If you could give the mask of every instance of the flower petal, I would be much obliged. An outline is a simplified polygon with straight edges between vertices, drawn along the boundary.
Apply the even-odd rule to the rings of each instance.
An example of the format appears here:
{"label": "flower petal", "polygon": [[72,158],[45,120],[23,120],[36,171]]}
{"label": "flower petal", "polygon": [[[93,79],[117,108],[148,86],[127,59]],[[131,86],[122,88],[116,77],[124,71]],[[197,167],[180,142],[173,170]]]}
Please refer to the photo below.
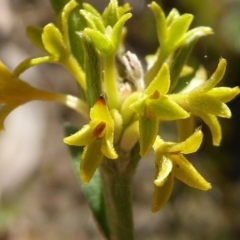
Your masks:
{"label": "flower petal", "polygon": [[197,96],[192,96],[188,98],[188,111],[192,112],[194,115],[194,113],[196,110],[204,112],[210,114],[215,115],[220,117],[229,118],[231,117],[231,112],[227,106],[227,105],[218,100],[211,96],[207,94],[203,94],[201,97]]}
{"label": "flower petal", "polygon": [[189,113],[188,113],[176,103],[173,101],[167,96],[161,96],[157,99],[149,99],[147,100],[147,104],[152,107],[159,120],[168,121],[185,118],[189,117]]}
{"label": "flower petal", "polygon": [[216,86],[221,80],[223,77],[225,73],[227,63],[225,59],[221,58],[219,62],[218,66],[216,70],[212,75],[206,82],[192,90],[191,93],[194,94],[201,94],[206,92],[210,90]]}
{"label": "flower petal", "polygon": [[230,101],[236,97],[240,92],[239,87],[230,88],[228,87],[217,87],[219,88],[214,88],[208,92],[208,96],[209,95],[220,101],[225,103]]}
{"label": "flower petal", "polygon": [[173,174],[170,173],[170,174],[167,179],[167,180],[163,186],[161,187],[157,187],[159,186],[154,185],[154,193],[152,205],[152,209],[151,207],[152,212],[156,212],[160,210],[166,203],[169,199],[171,195],[174,184],[174,179]]}
{"label": "flower petal", "polygon": [[103,155],[100,149],[102,144],[102,139],[95,139],[94,141],[89,144],[85,147],[83,152],[82,157],[80,164],[80,175],[81,179],[84,183],[88,183],[91,179],[95,171],[100,164],[103,158]]}
{"label": "flower petal", "polygon": [[196,112],[196,115],[200,117],[206,123],[210,129],[212,135],[213,141],[213,145],[215,146],[219,146],[222,138],[222,135],[221,126],[216,116],[204,113],[205,112],[200,112]]}
{"label": "flower petal", "polygon": [[168,92],[170,85],[170,74],[169,65],[165,63],[164,63],[156,76],[149,85],[145,91],[145,94],[149,95],[149,96],[153,94],[156,90],[161,94],[159,95],[164,95]]}
{"label": "flower petal", "polygon": [[191,136],[184,141],[179,143],[173,144],[164,148],[164,152],[165,151],[171,154],[178,153],[182,153],[187,154],[195,152],[198,150],[202,142],[203,135],[201,130],[199,129],[197,129]]}
{"label": "flower petal", "polygon": [[211,184],[206,181],[197,171],[193,166],[182,154],[177,154],[179,155],[171,155],[171,157],[170,157],[173,162],[173,172],[172,170],[173,175],[181,181],[190,186],[191,187],[197,188],[203,190],[207,190],[211,189]]}
{"label": "flower petal", "polygon": [[69,144],[67,145],[83,146],[87,145],[93,141],[95,137],[93,133],[97,126],[98,126],[99,122],[100,121],[94,120],[96,121],[92,121],[88,124],[83,126],[79,131],[74,134],[70,136],[66,137],[63,139],[64,143]]}
{"label": "flower petal", "polygon": [[157,177],[154,182],[155,185],[159,187],[163,186],[168,178],[168,177],[172,170],[173,165],[171,160],[170,160],[165,156],[157,151],[155,153],[155,162],[157,166],[155,167],[158,169],[158,173]]}

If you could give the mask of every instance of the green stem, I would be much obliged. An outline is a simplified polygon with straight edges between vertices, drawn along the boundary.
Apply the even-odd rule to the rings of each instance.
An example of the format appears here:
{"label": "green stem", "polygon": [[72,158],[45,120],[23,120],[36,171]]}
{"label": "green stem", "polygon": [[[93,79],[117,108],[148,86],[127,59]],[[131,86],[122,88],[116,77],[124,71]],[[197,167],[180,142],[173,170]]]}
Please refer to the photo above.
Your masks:
{"label": "green stem", "polygon": [[115,56],[113,55],[109,56],[104,57],[104,86],[106,93],[110,109],[114,109],[112,108],[118,109],[119,107],[119,100],[118,85],[117,87],[118,82],[116,78],[117,78],[117,75],[115,67]]}
{"label": "green stem", "polygon": [[61,61],[60,61],[70,72],[76,79],[80,85],[83,90],[86,91],[86,85],[85,74],[83,70],[76,60],[73,55],[69,55],[71,56],[65,57],[67,58]]}
{"label": "green stem", "polygon": [[137,166],[140,159],[139,150],[139,144],[136,144],[130,153],[122,152],[119,148],[119,157],[117,161],[111,160],[105,160],[101,166],[100,171],[101,169],[102,182],[104,197],[106,208],[108,221],[108,225],[110,230],[110,240],[134,240],[134,226],[133,222],[132,199],[132,180]]}
{"label": "green stem", "polygon": [[121,240],[125,239],[129,240],[133,240],[134,238],[133,216],[132,209],[132,201],[131,197],[132,195],[131,182],[131,178],[123,174],[114,174],[110,173],[104,168],[102,168],[102,176],[104,192],[105,199],[105,203],[107,207],[107,215],[109,220],[110,236],[110,240]]}
{"label": "green stem", "polygon": [[162,65],[166,60],[168,56],[169,55],[167,51],[164,51],[164,49],[160,49],[159,55],[157,60],[154,64],[148,71],[145,76],[145,83],[147,87],[150,83],[158,73]]}

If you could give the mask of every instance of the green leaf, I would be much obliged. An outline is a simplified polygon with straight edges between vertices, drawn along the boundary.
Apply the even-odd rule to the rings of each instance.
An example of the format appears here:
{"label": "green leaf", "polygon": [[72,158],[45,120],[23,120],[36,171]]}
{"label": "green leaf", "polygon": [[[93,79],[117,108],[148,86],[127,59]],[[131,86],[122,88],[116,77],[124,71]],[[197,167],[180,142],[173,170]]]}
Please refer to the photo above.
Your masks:
{"label": "green leaf", "polygon": [[79,10],[80,10],[82,6],[80,5],[79,5],[70,13],[68,21],[69,28],[68,26],[69,32],[69,39],[71,47],[71,51],[74,56],[77,60],[80,66],[83,66],[84,64],[84,54],[82,41],[76,33],[76,32],[83,31],[83,30],[86,26],[86,22],[84,18],[79,14]]}
{"label": "green leaf", "polygon": [[40,49],[41,50],[48,53],[46,50],[42,41],[42,38],[43,28],[38,27],[34,26],[28,26],[26,32],[26,33],[28,37],[34,45]]}
{"label": "green leaf", "polygon": [[[96,170],[89,184],[82,184],[80,180],[80,176],[79,167],[81,159],[81,156],[83,152],[83,147],[69,146],[69,148],[71,152],[73,162],[73,167],[77,177],[81,186],[81,188],[87,200],[100,229],[101,229],[106,238],[109,239],[110,234],[109,230],[107,217],[106,212],[106,208],[105,203],[102,186],[102,182],[99,170]],[[69,136],[79,130],[78,129],[70,125],[66,125],[65,128],[65,136]]]}
{"label": "green leaf", "polygon": [[101,85],[103,80],[102,77],[102,71],[100,59],[99,55],[94,46],[90,38],[89,38],[83,33],[81,36],[84,48],[84,64],[85,62],[84,68],[86,76],[86,81],[87,85],[86,94],[87,100],[90,107],[90,108],[93,106],[97,99],[102,93],[102,87]]}
{"label": "green leaf", "polygon": [[65,53],[65,46],[61,32],[59,30],[54,24],[50,23],[43,28],[42,39],[45,49],[51,54],[56,56],[60,56]]}

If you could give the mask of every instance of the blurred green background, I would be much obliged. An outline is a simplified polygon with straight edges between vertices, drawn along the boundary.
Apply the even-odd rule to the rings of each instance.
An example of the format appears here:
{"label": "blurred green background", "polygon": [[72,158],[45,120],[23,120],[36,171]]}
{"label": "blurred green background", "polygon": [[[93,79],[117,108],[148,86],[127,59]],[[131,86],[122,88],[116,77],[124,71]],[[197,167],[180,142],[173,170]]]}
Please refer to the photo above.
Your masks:
{"label": "blurred green background", "polygon": [[[80,125],[82,119],[70,110],[56,104],[36,103],[30,103],[10,115],[6,125],[6,131],[0,137],[0,240],[36,240],[40,239],[51,240],[66,239],[79,240],[102,239],[92,218],[86,202],[81,192],[71,167],[71,160],[66,146],[62,143],[63,133],[62,126],[64,122],[70,121]],[[199,152],[191,157],[192,162],[213,186],[212,190],[205,193],[197,190],[191,189],[181,183],[176,182],[173,195],[165,208],[160,212],[152,214],[150,210],[153,187],[152,183],[154,173],[152,155],[142,160],[136,174],[133,189],[134,212],[137,240],[196,240],[200,239],[227,240],[235,240],[240,239],[240,116],[239,109],[240,98],[238,97],[228,105],[233,113],[232,119],[221,119],[223,134],[223,140],[220,147],[213,147],[209,130],[200,120],[198,125],[203,125],[204,141]],[[202,25],[212,27],[215,34],[206,38],[201,39],[196,45],[188,63],[196,68],[200,65],[204,66],[210,75],[215,69],[220,57],[226,58],[228,62],[227,70],[222,84],[233,87],[240,84],[240,0],[204,0],[200,1],[182,0],[163,0],[159,2],[167,14],[172,8],[177,8],[180,13],[190,13],[195,16],[192,27]],[[40,53],[30,43],[25,34],[25,28],[28,24],[41,26],[55,20],[48,0],[2,0],[0,4],[0,59],[6,63],[10,68],[14,68],[19,61],[31,55]],[[139,54],[143,59],[146,54],[154,53],[158,45],[156,35],[153,15],[146,5],[151,1],[137,0],[130,0],[134,16],[128,23],[127,48]],[[50,65],[44,65],[23,76],[31,83],[42,88],[76,94],[76,86],[69,75],[61,67]],[[104,0],[87,1],[102,10],[108,1]],[[167,125],[165,130],[172,133],[172,127]]]}

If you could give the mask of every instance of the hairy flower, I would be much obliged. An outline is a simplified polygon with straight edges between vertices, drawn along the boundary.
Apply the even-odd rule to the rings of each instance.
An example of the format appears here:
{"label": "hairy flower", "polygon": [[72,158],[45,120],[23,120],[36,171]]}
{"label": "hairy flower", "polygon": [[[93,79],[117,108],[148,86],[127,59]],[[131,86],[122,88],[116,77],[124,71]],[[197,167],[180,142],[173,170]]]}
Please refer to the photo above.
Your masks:
{"label": "hairy flower", "polygon": [[140,142],[140,152],[141,156],[145,156],[151,148],[155,140],[158,133],[158,124],[160,120],[168,121],[185,118],[189,117],[189,114],[182,108],[167,96],[166,93],[168,92],[170,85],[170,77],[169,68],[168,64],[163,64],[158,74],[149,85],[139,99],[131,105],[131,109],[139,114],[139,120]]}
{"label": "hairy flower", "polygon": [[168,200],[171,194],[173,188],[174,182],[174,177],[178,179],[188,185],[192,187],[197,188],[203,190],[207,190],[211,189],[211,185],[201,176],[193,166],[182,154],[187,154],[192,153],[197,151],[201,144],[203,136],[202,132],[198,128],[194,134],[184,141],[179,143],[168,142],[164,142],[160,137],[157,137],[153,147],[155,151],[155,158],[156,178],[154,182],[154,197],[152,205],[152,211],[155,212],[160,210],[165,204]]}
{"label": "hairy flower", "polygon": [[85,146],[83,154],[81,159],[80,170],[80,174],[81,178],[84,183],[88,183],[91,179],[96,169],[100,164],[104,156],[110,159],[115,159],[118,157],[113,146],[113,132],[114,130],[113,121],[105,101],[103,97],[99,97],[96,102],[94,106],[91,108],[90,115],[91,120],[90,123],[84,126],[76,133],[68,137],[64,138],[64,142],[70,145],[79,146]]}
{"label": "hairy flower", "polygon": [[[226,87],[215,87],[222,79],[224,75],[226,68],[226,64],[227,64],[225,59],[220,59],[218,66],[216,70],[209,79],[203,82],[199,81],[201,84],[195,86],[194,82],[192,82],[192,87],[188,88],[188,90],[178,94],[173,94],[169,97],[176,102],[180,106],[188,112],[195,116],[202,118],[204,122],[208,125],[211,131],[213,138],[213,144],[218,146],[221,141],[221,127],[217,118],[217,117],[230,118],[231,116],[231,111],[225,103],[229,102],[239,94],[239,87],[232,88]],[[197,79],[193,80],[193,81],[197,82]]]}

